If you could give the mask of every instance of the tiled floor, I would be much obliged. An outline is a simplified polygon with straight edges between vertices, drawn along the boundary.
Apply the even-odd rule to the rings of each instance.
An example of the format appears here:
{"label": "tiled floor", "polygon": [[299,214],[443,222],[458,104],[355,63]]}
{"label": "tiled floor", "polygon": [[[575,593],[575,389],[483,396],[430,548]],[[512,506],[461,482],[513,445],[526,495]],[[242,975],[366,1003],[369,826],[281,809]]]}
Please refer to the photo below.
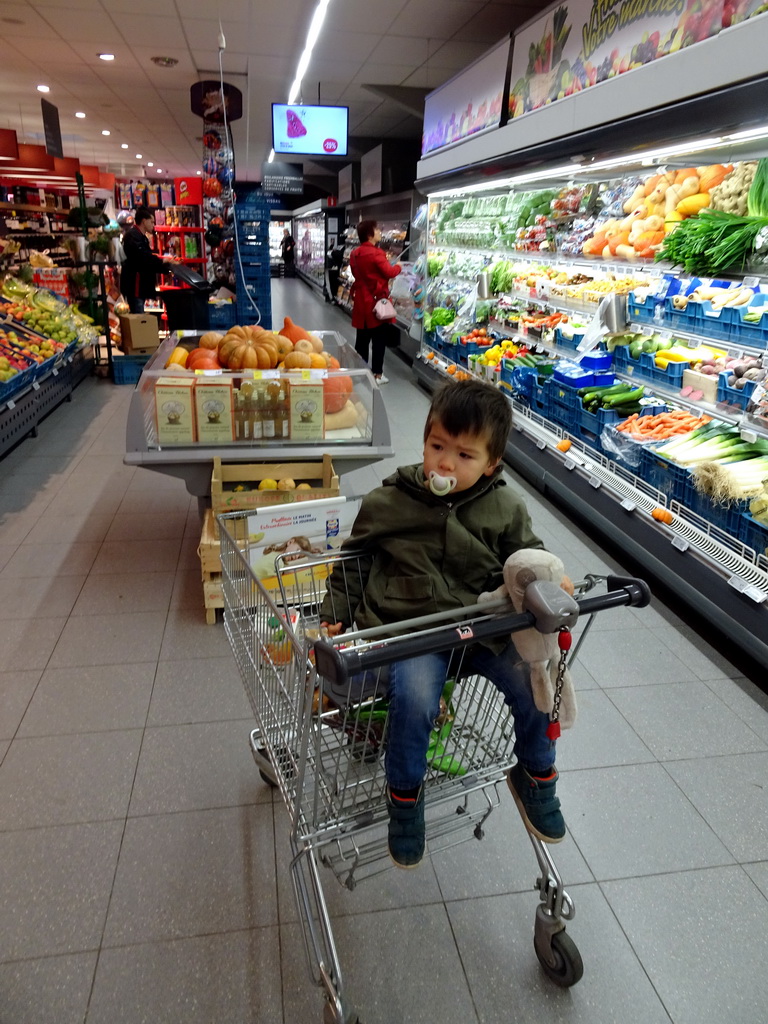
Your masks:
{"label": "tiled floor", "polygon": [[[0,466],[0,1021],[4,1024],[320,1024],[323,1001],[308,979],[288,870],[288,816],[254,767],[247,745],[251,716],[222,627],[204,624],[196,550],[200,530],[197,507],[180,482],[121,463],[129,390],[91,378]],[[555,853],[578,910],[570,930],[586,961],[584,979],[571,990],[557,990],[541,973],[532,949],[535,862],[511,800],[491,817],[482,845],[473,841],[427,860],[418,872],[389,872],[349,893],[327,876],[327,893],[351,1002],[366,1024],[556,1024],[759,1024],[768,1002],[768,720],[766,697],[665,607],[620,611],[599,618],[579,658],[580,721],[560,742],[561,793],[570,836]],[[343,478],[345,493],[363,493],[398,463],[418,460],[427,397],[410,382],[409,371],[390,352],[384,391],[397,458]],[[592,539],[576,532],[560,511],[517,482],[527,495],[535,523],[549,546],[561,553],[572,576],[618,567]],[[274,306],[307,324],[352,332],[348,320],[296,280],[274,286]]]}

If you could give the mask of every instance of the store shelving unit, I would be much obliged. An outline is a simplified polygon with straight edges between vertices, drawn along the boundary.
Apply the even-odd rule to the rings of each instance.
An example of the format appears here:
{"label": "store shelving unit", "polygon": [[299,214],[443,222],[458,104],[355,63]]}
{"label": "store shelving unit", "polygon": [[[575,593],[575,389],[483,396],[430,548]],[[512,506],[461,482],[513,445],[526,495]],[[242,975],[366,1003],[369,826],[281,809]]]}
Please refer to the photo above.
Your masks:
{"label": "store shelving unit", "polygon": [[[477,257],[481,269],[500,257],[522,264],[546,264],[564,272],[651,280],[672,270],[660,264],[589,259],[579,255],[519,251],[496,236],[457,242],[435,235],[434,224],[442,203],[460,199],[602,181],[636,173],[645,178],[655,170],[755,159],[768,155],[764,99],[768,80],[752,59],[738,60],[747,36],[768,35],[764,18],[711,39],[695,56],[686,51],[635,71],[615,87],[616,103],[609,102],[612,81],[574,97],[567,119],[556,103],[481,138],[421,161],[418,188],[430,197],[430,249]],[[725,634],[761,666],[768,666],[768,558],[734,536],[659,492],[571,432],[569,452],[561,453],[555,446],[568,430],[515,401],[515,429],[507,449],[507,461],[535,486],[643,566],[710,625]],[[706,320],[682,327],[630,313],[627,330],[663,333],[688,340],[691,345],[706,343],[723,350],[768,358],[764,338],[710,336]],[[704,59],[704,48],[712,51],[715,70],[711,87],[665,107],[663,118],[652,110],[663,86],[673,98],[681,92],[671,87],[676,62],[678,76]],[[510,292],[507,297],[536,308],[565,311],[588,323],[598,304],[573,300],[567,290],[545,289]],[[748,439],[759,433],[759,426],[737,411],[686,401],[675,388],[654,380],[648,388],[678,406],[687,406],[739,424]],[[416,359],[415,375],[428,388],[445,376],[446,359]],[[445,293],[476,293],[477,277],[474,273],[445,280]],[[748,267],[751,282],[768,291],[768,266]],[[666,508],[672,516],[668,525],[650,516],[653,508]],[[629,79],[644,100],[630,111]],[[644,163],[632,154],[656,148],[660,155]],[[733,75],[746,79],[729,85],[724,60]],[[511,325],[500,332],[521,339],[520,331]],[[551,341],[527,338],[554,352]],[[663,158],[664,145],[676,151],[674,157]],[[589,168],[609,160],[612,169]],[[703,75],[699,66],[691,90]],[[574,351],[556,353],[574,359]],[[590,92],[596,94],[590,114]],[[692,149],[682,152],[687,139]],[[744,271],[732,278],[741,282]]]}
{"label": "store shelving unit", "polygon": [[331,245],[335,243],[345,224],[345,209],[329,205],[325,199],[297,209],[293,213],[293,236],[296,242],[295,259],[296,272],[301,279],[319,291],[330,301],[331,296],[327,294],[326,271],[326,255]]}

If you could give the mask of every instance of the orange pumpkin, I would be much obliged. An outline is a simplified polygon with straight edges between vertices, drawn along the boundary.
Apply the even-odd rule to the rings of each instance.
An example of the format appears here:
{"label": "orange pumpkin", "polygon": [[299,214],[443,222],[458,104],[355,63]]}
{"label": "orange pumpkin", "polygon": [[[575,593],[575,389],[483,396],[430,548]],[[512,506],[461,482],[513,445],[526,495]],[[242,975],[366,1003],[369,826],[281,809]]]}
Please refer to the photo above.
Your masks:
{"label": "orange pumpkin", "polygon": [[207,331],[198,339],[198,347],[217,351],[219,343],[224,337],[221,333],[214,331]]}
{"label": "orange pumpkin", "polygon": [[216,353],[207,348],[199,347],[192,350],[189,354],[186,364],[187,368],[194,369],[199,368],[200,362],[213,363],[213,367],[205,367],[208,368],[220,368],[220,363],[216,357]]}
{"label": "orange pumpkin", "polygon": [[335,369],[337,370],[341,368],[338,359],[332,356],[328,356],[328,365],[329,369]]}
{"label": "orange pumpkin", "polygon": [[327,361],[321,353],[312,351],[309,355],[310,363],[311,368],[322,369],[327,369]]}
{"label": "orange pumpkin", "polygon": [[291,352],[286,355],[284,361],[284,365],[286,369],[307,369],[311,367],[311,360],[309,354],[302,352]]}
{"label": "orange pumpkin", "polygon": [[324,382],[324,409],[326,413],[332,413],[339,412],[345,405],[353,389],[353,383],[350,377],[345,375],[333,375],[326,378]]}
{"label": "orange pumpkin", "polygon": [[290,317],[284,317],[284,325],[280,332],[295,344],[298,340],[310,340],[309,333],[303,328],[295,324]]}

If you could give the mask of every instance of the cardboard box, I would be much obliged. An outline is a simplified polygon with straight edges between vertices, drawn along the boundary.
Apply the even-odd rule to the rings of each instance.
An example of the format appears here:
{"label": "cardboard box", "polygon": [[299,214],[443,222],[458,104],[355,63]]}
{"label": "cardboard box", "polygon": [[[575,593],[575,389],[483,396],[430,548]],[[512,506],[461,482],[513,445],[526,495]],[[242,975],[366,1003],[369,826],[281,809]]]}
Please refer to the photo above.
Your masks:
{"label": "cardboard box", "polygon": [[154,351],[160,343],[157,318],[151,314],[127,314],[119,317],[121,334],[121,347],[126,354],[145,354]]}
{"label": "cardboard box", "polygon": [[[339,496],[339,479],[333,468],[331,457],[327,454],[317,461],[301,462],[245,464],[241,463],[222,463],[220,458],[214,458],[211,485],[211,504],[214,512],[245,510],[267,505],[334,497]],[[259,483],[267,478],[280,482],[289,478],[296,484],[310,484],[306,488],[287,490],[258,490]]]}
{"label": "cardboard box", "polygon": [[316,441],[324,438],[324,389],[322,381],[309,380],[305,382],[290,383],[290,440]]}
{"label": "cardboard box", "polygon": [[196,380],[195,395],[197,438],[199,443],[231,443],[234,439],[233,388],[233,380],[223,377],[200,377]]}
{"label": "cardboard box", "polygon": [[189,444],[197,441],[194,396],[195,380],[190,378],[176,377],[159,377],[155,384],[155,402],[158,442],[165,443]]}

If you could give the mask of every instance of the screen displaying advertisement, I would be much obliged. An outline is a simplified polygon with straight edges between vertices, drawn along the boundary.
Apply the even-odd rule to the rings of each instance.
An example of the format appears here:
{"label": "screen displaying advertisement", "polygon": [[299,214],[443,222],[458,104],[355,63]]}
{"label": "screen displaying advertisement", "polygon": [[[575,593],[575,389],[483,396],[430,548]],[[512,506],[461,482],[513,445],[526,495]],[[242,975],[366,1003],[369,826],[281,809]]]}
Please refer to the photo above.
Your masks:
{"label": "screen displaying advertisement", "polygon": [[502,41],[463,71],[426,97],[422,146],[422,156],[461,141],[474,134],[499,127],[504,103],[504,94],[510,50],[510,37],[505,37]]}
{"label": "screen displaying advertisement", "polygon": [[348,108],[333,106],[291,105],[272,103],[273,148],[276,154],[329,155],[346,155],[348,147]]}
{"label": "screen displaying advertisement", "polygon": [[724,0],[712,0],[706,4],[685,0],[571,0],[553,6],[521,29],[514,37],[508,116],[515,118],[594,86],[716,35],[724,24]]}

